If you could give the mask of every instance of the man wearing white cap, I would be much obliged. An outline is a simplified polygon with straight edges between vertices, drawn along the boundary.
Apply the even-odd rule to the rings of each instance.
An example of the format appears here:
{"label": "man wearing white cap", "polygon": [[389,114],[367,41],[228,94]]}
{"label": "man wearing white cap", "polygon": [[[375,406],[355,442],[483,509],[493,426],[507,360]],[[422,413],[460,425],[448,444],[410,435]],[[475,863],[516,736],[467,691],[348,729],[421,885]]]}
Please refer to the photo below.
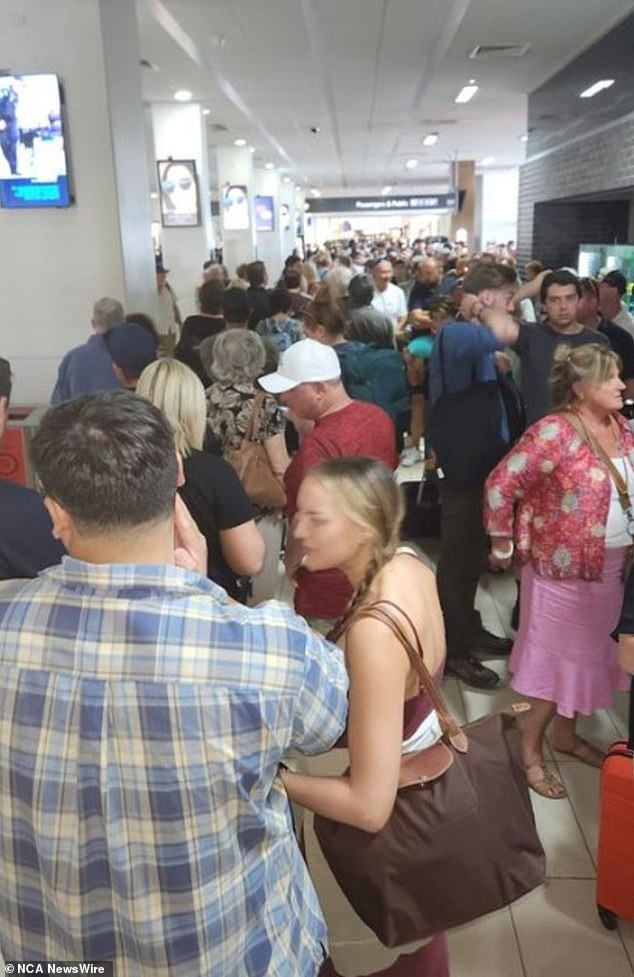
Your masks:
{"label": "man wearing white cap", "polygon": [[368,456],[382,461],[394,470],[397,466],[396,437],[393,422],[387,413],[376,405],[350,399],[342,383],[339,360],[333,348],[312,339],[304,339],[290,346],[282,355],[276,372],[264,376],[258,381],[267,392],[280,395],[292,418],[314,422],[314,427],[305,437],[284,475],[290,531],[287,547],[287,568],[295,573],[295,610],[324,630],[343,613],[352,593],[348,580],[340,570],[309,572],[299,566],[302,555],[293,539],[292,520],[296,510],[296,499],[302,481],[310,468],[326,459],[358,455]]}

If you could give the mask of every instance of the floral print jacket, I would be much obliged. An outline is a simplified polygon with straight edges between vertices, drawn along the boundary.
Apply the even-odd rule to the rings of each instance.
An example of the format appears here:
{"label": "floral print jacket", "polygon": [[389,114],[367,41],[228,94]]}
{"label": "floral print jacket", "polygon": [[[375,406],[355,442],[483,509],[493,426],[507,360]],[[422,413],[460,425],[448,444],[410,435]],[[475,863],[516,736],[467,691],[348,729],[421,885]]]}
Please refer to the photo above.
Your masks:
{"label": "floral print jacket", "polygon": [[[611,493],[610,476],[606,467],[566,418],[565,414],[549,414],[529,427],[520,440],[490,474],[486,483],[484,510],[484,520],[487,533],[492,536],[514,537],[518,562],[531,562],[536,572],[542,576],[557,579],[571,578],[600,579],[603,570],[605,532]],[[634,466],[634,437],[623,417],[617,416],[620,429],[620,448]],[[634,484],[629,489],[634,501]]]}

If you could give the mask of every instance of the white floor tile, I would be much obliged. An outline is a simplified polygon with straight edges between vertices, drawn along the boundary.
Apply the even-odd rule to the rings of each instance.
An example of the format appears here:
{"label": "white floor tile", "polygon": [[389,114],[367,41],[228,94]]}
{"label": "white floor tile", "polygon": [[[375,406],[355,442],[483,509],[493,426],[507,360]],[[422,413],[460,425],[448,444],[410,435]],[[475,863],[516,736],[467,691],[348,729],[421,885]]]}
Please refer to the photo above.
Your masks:
{"label": "white floor tile", "polygon": [[559,773],[567,789],[570,803],[579,824],[591,857],[596,865],[596,858],[598,835],[598,822],[600,787],[600,771],[580,762],[564,763],[559,766]]}
{"label": "white floor tile", "polygon": [[531,791],[531,796],[538,832],[546,854],[546,873],[548,878],[571,879],[592,879],[596,877],[595,865],[591,858],[586,842],[578,824],[569,799],[553,799],[545,798]]}
{"label": "white floor tile", "polygon": [[598,920],[594,897],[594,882],[590,880],[574,880],[552,879],[543,887],[524,897],[512,906],[511,911],[515,924],[526,977],[632,977],[633,971],[619,935],[605,930]]}
{"label": "white floor tile", "polygon": [[474,922],[451,931],[448,935],[451,977],[524,977],[511,915],[508,909],[503,909]]}

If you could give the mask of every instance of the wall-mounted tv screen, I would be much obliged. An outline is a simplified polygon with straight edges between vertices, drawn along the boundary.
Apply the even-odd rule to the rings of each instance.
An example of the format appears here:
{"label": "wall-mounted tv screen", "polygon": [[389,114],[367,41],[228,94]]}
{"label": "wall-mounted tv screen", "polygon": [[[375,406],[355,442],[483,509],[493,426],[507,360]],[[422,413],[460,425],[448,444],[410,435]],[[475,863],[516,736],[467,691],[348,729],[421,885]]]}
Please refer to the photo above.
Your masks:
{"label": "wall-mounted tv screen", "polygon": [[71,202],[68,173],[68,159],[62,115],[60,82],[56,74],[32,74],[0,75],[0,205],[5,208],[67,207]]}

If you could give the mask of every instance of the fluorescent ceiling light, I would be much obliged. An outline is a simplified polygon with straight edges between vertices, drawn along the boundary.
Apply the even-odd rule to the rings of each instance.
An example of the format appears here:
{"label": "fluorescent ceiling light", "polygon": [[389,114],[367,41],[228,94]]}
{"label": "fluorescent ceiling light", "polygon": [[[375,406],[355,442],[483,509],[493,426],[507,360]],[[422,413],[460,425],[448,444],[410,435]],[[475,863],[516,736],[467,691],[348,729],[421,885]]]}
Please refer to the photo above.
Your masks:
{"label": "fluorescent ceiling light", "polygon": [[418,165],[418,160],[414,158],[409,158],[405,163],[405,167],[409,169],[413,169],[417,167]]}
{"label": "fluorescent ceiling light", "polygon": [[495,161],[495,157],[491,156],[489,156],[482,159],[479,164],[481,166],[485,166],[489,165]]}
{"label": "fluorescent ceiling light", "polygon": [[256,152],[255,147],[251,146],[249,146],[249,150],[252,154]]}
{"label": "fluorescent ceiling light", "polygon": [[386,195],[392,192],[392,188],[393,189],[391,185],[387,185],[385,186],[384,186],[382,191],[382,195]]}
{"label": "fluorescent ceiling light", "polygon": [[204,116],[208,116],[211,114],[211,110],[207,108],[206,108],[202,110],[203,117]]}
{"label": "fluorescent ceiling light", "polygon": [[275,165],[273,162],[268,162],[266,163],[265,164],[265,169],[270,170],[274,169]]}
{"label": "fluorescent ceiling light", "polygon": [[601,91],[610,87],[614,84],[614,79],[602,79],[580,93],[579,98],[590,98],[597,94]]}
{"label": "fluorescent ceiling light", "polygon": [[243,147],[247,145],[247,140],[243,138],[236,138],[234,141],[234,145],[238,147]]}
{"label": "fluorescent ceiling light", "polygon": [[192,98],[192,93],[190,90],[182,89],[175,92],[173,96],[176,101],[183,102],[189,102]]}
{"label": "fluorescent ceiling light", "polygon": [[454,101],[457,103],[467,103],[475,95],[479,88],[479,87],[472,78],[468,84],[461,89]]}
{"label": "fluorescent ceiling light", "polygon": [[286,176],[284,176],[283,179],[283,183],[287,184],[291,182],[290,179],[290,177]]}
{"label": "fluorescent ceiling light", "polygon": [[429,133],[424,137],[422,142],[423,146],[433,146],[437,142],[438,138],[438,132]]}

